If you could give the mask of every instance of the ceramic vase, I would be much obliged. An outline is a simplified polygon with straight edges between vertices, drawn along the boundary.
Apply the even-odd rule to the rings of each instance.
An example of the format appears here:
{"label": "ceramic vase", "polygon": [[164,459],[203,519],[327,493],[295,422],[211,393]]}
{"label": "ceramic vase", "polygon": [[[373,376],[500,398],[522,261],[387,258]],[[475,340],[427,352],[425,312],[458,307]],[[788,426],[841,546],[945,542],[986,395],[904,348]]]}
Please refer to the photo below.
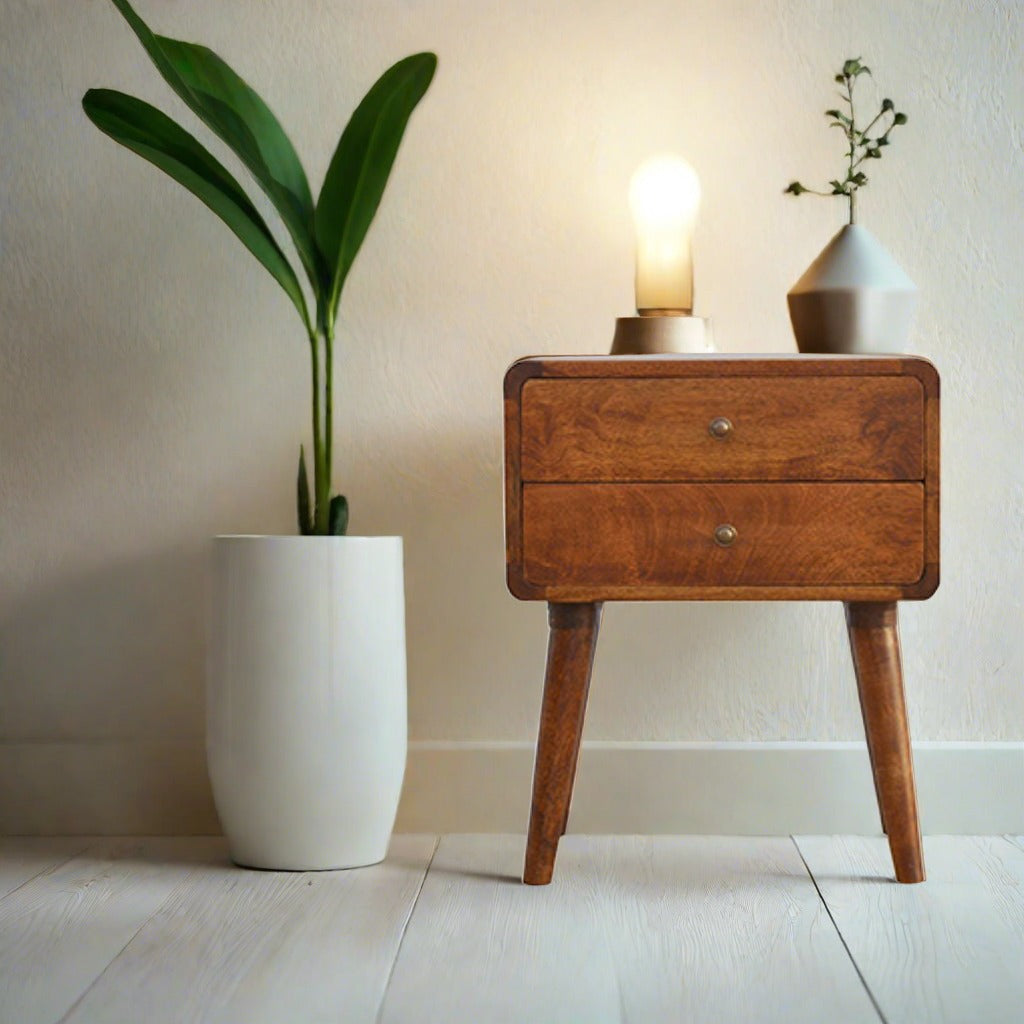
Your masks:
{"label": "ceramic vase", "polygon": [[383,860],[394,824],[406,764],[407,732],[403,549],[400,537],[266,537],[218,537],[214,543],[208,648],[207,715],[207,757],[215,804],[235,863],[268,869],[311,870],[357,867]]}
{"label": "ceramic vase", "polygon": [[835,235],[788,293],[789,312],[799,350],[803,353],[837,353],[906,352],[918,292],[913,283],[884,247],[862,225],[846,225]]}

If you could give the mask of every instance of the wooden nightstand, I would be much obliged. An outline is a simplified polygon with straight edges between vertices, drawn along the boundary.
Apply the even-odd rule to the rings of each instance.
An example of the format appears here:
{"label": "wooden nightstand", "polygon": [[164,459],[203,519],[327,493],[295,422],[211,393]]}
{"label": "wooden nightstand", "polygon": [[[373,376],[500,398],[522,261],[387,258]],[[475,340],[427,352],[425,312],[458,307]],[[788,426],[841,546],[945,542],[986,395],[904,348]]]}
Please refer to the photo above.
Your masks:
{"label": "wooden nightstand", "polygon": [[570,804],[602,602],[609,600],[838,600],[844,603],[879,808],[899,882],[923,881],[924,871],[897,630],[897,600],[928,598],[939,580],[939,377],[931,363],[913,357],[803,357],[535,357],[514,363],[505,377],[507,579],[516,598],[548,601],[550,633],[524,882],[549,883]]}

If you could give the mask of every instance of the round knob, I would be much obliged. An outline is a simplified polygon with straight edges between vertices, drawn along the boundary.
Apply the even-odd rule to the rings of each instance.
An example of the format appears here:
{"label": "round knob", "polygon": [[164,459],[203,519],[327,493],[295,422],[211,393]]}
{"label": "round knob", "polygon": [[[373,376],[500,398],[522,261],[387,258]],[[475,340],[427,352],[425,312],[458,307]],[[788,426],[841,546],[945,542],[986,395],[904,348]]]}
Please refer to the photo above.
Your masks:
{"label": "round knob", "polygon": [[733,425],[729,419],[725,417],[717,417],[710,422],[708,429],[711,436],[717,439],[723,439],[729,436],[733,429]]}
{"label": "round knob", "polygon": [[714,532],[714,540],[719,546],[726,547],[731,546],[737,538],[738,534],[734,526],[730,524],[722,524],[717,527]]}

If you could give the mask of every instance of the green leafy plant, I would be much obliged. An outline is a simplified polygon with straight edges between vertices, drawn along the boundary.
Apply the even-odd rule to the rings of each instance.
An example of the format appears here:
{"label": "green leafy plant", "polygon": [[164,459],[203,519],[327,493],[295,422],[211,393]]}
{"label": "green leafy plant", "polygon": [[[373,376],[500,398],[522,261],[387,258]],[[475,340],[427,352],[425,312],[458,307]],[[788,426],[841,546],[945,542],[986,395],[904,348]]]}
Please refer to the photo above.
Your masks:
{"label": "green leafy plant", "polygon": [[235,178],[197,139],[156,108],[132,96],[109,89],[90,89],[83,98],[84,112],[101,131],[161,169],[195,195],[221,219],[281,286],[298,312],[309,339],[312,368],[313,485],[311,498],[304,447],[300,446],[297,485],[298,526],[301,534],[344,535],[348,522],[348,502],[342,494],[331,495],[333,414],[333,359],[338,309],[343,286],[378,208],[410,116],[431,83],[438,60],[433,53],[417,53],[396,63],[379,78],[356,108],[338,142],[316,203],[293,145],[266,103],[217,54],[203,46],[155,35],[126,0],[112,0],[164,79],[179,98],[232,150],[270,200],[292,240],[314,301],[309,303],[295,270],[260,214]]}
{"label": "green leafy plant", "polygon": [[864,74],[871,75],[870,69],[858,58],[846,60],[840,72],[835,75],[835,82],[843,86],[840,96],[849,113],[836,109],[827,110],[824,115],[830,119],[830,126],[843,130],[847,144],[847,165],[845,178],[829,181],[830,191],[821,191],[808,188],[795,180],[783,191],[797,196],[807,193],[825,197],[844,196],[849,202],[849,224],[855,224],[857,190],[868,184],[868,177],[861,167],[866,161],[880,159],[884,148],[890,144],[890,134],[893,128],[907,124],[907,115],[897,111],[892,99],[883,99],[879,110],[865,128],[858,128],[854,104],[854,89],[858,78]]}

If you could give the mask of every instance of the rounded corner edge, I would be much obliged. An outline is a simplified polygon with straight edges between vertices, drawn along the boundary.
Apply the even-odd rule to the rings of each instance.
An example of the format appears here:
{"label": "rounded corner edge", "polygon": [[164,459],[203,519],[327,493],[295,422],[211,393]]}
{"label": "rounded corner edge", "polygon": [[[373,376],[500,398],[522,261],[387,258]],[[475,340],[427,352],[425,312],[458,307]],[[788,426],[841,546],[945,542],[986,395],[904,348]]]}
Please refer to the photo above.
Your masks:
{"label": "rounded corner edge", "polygon": [[917,378],[921,383],[926,395],[937,397],[940,391],[941,376],[938,369],[932,361],[926,357],[914,355],[906,357],[904,366],[907,373]]}
{"label": "rounded corner edge", "polygon": [[515,360],[506,370],[503,381],[504,394],[506,398],[513,398],[517,397],[524,383],[529,379],[543,375],[543,364],[537,357],[529,356]]}
{"label": "rounded corner edge", "polygon": [[905,599],[914,600],[925,600],[934,595],[940,584],[940,566],[936,563],[928,563],[919,579],[906,590],[904,595]]}
{"label": "rounded corner edge", "polygon": [[519,600],[539,600],[544,598],[543,592],[524,578],[520,565],[508,564],[506,570],[506,582],[507,588],[511,595]]}

